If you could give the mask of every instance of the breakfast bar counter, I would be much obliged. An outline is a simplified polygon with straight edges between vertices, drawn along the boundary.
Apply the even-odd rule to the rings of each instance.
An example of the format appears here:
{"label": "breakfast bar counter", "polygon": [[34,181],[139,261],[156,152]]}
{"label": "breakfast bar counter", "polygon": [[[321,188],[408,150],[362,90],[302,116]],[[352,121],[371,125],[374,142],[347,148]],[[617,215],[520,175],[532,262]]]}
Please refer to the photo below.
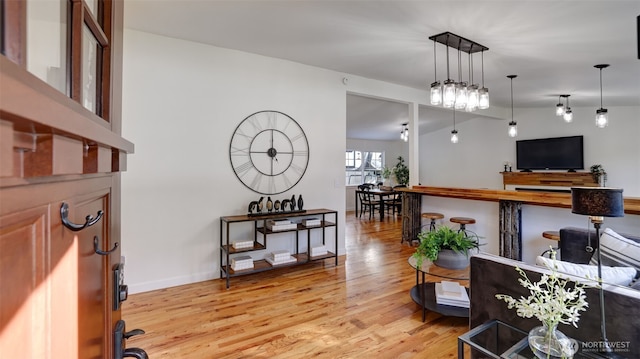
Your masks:
{"label": "breakfast bar counter", "polygon": [[[566,192],[560,192],[536,190],[507,190],[417,186],[396,189],[402,193],[402,219],[403,223],[402,240],[409,243],[416,239],[420,230],[422,197],[427,196],[443,197],[494,202],[498,202],[500,207],[500,217],[499,221],[501,249],[500,255],[514,259],[521,259],[521,250],[520,245],[521,241],[520,218],[521,204],[571,209],[571,194]],[[632,215],[640,215],[640,197],[624,197],[624,213]]]}

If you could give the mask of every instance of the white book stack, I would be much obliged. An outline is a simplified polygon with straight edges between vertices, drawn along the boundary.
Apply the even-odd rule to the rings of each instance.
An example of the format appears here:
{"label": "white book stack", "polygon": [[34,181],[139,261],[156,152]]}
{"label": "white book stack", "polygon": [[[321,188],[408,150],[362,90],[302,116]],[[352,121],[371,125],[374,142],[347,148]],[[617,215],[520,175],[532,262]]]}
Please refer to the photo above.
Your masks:
{"label": "white book stack", "polygon": [[436,283],[435,286],[436,303],[438,304],[469,308],[470,304],[468,295],[465,288],[457,283],[455,282],[443,281],[440,283]]}
{"label": "white book stack", "polygon": [[286,230],[297,229],[297,224],[293,223],[289,220],[285,219],[281,220],[267,220],[266,225],[269,230],[274,231],[279,231]]}
{"label": "white book stack", "polygon": [[231,268],[235,271],[237,271],[249,269],[253,269],[254,267],[254,263],[252,257],[248,256],[239,256],[231,259]]}
{"label": "white book stack", "polygon": [[235,249],[242,249],[253,248],[254,244],[255,243],[251,240],[247,240],[249,241],[237,241],[232,243],[232,247]]}
{"label": "white book stack", "polygon": [[302,220],[302,224],[305,226],[308,227],[320,226],[321,224],[321,220],[317,218],[310,218]]}
{"label": "white book stack", "polygon": [[310,253],[311,257],[319,256],[328,254],[328,252],[326,246],[322,245],[324,246],[312,247]]}
{"label": "white book stack", "polygon": [[275,251],[266,255],[265,260],[274,266],[277,265],[292,263],[294,263],[298,260],[296,258],[290,255],[289,251],[285,250],[278,250],[280,251]]}

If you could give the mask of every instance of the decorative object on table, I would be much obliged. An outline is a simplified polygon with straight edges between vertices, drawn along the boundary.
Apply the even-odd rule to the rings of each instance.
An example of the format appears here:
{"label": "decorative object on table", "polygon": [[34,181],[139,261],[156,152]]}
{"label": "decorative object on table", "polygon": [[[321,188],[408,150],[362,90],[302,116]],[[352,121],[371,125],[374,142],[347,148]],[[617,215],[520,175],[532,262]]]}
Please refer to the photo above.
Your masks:
{"label": "decorative object on table", "polygon": [[470,231],[466,236],[464,232],[459,232],[446,226],[440,226],[434,231],[423,231],[417,235],[420,243],[413,255],[417,261],[417,266],[421,268],[424,258],[431,260],[434,264],[447,269],[459,269],[466,268],[469,264],[469,255],[477,252],[480,245],[479,241],[480,237]]}
{"label": "decorative object on table", "polygon": [[262,212],[263,208],[263,201],[264,197],[260,197],[260,198],[257,203],[257,212],[260,213]]}
{"label": "decorative object on table", "polygon": [[303,195],[299,195],[297,202],[297,204],[298,210],[302,210],[303,208],[304,202],[302,196]]}
{"label": "decorative object on table", "polygon": [[272,220],[267,220],[266,223],[266,227],[273,232],[287,230],[297,229],[297,224],[287,219],[280,219],[274,220],[276,219]]}
{"label": "decorative object on table", "polygon": [[[624,216],[624,199],[622,194],[623,190],[616,188],[592,187],[571,187],[572,209],[572,213],[589,216],[590,220],[593,224],[596,231],[596,238],[600,238],[600,229],[605,217],[620,217]],[[604,303],[604,290],[602,286],[602,264],[601,251],[597,249],[596,254],[598,270],[599,291],[601,324],[601,339],[604,344],[601,348],[606,352],[611,352],[606,333],[606,327]]]}
{"label": "decorative object on table", "polygon": [[274,209],[277,213],[279,211],[281,207],[281,204],[280,200],[276,200],[274,203]]}
{"label": "decorative object on table", "polygon": [[293,195],[292,194],[291,199],[289,203],[290,203],[291,211],[295,211],[296,205],[297,203],[296,202],[295,195]]}
{"label": "decorative object on table", "polygon": [[296,263],[297,259],[290,255],[289,251],[283,250],[279,250],[268,254],[264,257],[266,261],[273,266],[292,263]]}
{"label": "decorative object on table", "polygon": [[248,188],[258,193],[272,195],[282,193],[292,188],[301,180],[307,169],[309,158],[309,147],[307,138],[301,126],[291,117],[281,112],[275,111],[260,111],[246,117],[235,129],[229,147],[229,154],[232,167],[237,178]]}
{"label": "decorative object on table", "polygon": [[[515,267],[522,277],[519,281],[522,286],[528,289],[530,293],[529,297],[516,299],[508,295],[497,294],[495,298],[506,301],[509,309],[516,308],[517,315],[524,318],[531,318],[535,316],[544,325],[533,328],[529,333],[528,338],[529,344],[534,354],[539,358],[570,358],[579,350],[576,342],[569,338],[556,328],[558,324],[571,324],[576,327],[580,317],[580,312],[585,311],[588,306],[584,289],[584,284],[569,281],[560,277],[555,264],[548,269],[552,274],[543,274],[539,282],[533,283],[521,268]],[[551,256],[555,263],[556,252],[552,251]]]}
{"label": "decorative object on table", "polygon": [[247,255],[245,256],[238,256],[231,259],[231,268],[235,271],[251,269],[255,268],[254,267],[254,263],[252,257],[251,257]]}
{"label": "decorative object on table", "polygon": [[283,199],[281,203],[282,209],[282,211],[285,212],[287,211],[287,206],[289,205],[290,201],[289,199],[284,199],[284,201]]}
{"label": "decorative object on table", "polygon": [[327,246],[321,245],[323,246],[313,247],[312,246],[310,253],[311,257],[319,256],[322,255],[326,255],[329,253],[326,247]]}
{"label": "decorative object on table", "polygon": [[273,208],[273,203],[270,197],[267,198],[266,206],[267,210],[269,213],[272,212]]}
{"label": "decorative object on table", "polygon": [[441,305],[445,305],[468,308],[470,307],[470,302],[468,294],[465,287],[456,282],[446,281],[442,281],[435,284],[435,289],[436,303]]}
{"label": "decorative object on table", "polygon": [[409,169],[405,164],[404,160],[402,156],[399,156],[398,159],[399,162],[393,167],[393,173],[399,185],[404,185],[404,186],[408,185],[409,181]]}
{"label": "decorative object on table", "polygon": [[590,172],[593,178],[594,182],[598,183],[599,187],[603,187],[606,185],[607,175],[606,171],[605,170],[602,165],[598,164],[597,164],[590,166]]}

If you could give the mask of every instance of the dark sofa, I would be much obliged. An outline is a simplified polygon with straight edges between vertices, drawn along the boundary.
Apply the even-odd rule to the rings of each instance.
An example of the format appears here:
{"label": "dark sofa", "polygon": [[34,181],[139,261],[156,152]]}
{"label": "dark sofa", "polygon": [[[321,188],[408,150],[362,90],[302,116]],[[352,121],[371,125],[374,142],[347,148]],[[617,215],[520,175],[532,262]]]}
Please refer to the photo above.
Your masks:
{"label": "dark sofa", "polygon": [[[550,273],[544,268],[489,254],[482,253],[471,257],[470,280],[470,329],[493,319],[497,319],[526,331],[542,324],[535,318],[526,319],[518,317],[515,309],[508,309],[506,303],[495,298],[495,294],[506,294],[516,298],[529,295],[528,290],[520,285],[518,281],[520,277],[514,267],[518,266],[524,270],[532,281],[538,281],[543,273]],[[640,358],[640,299],[640,291],[626,287],[605,285],[605,308],[608,340],[612,342],[629,342],[628,350],[616,353],[627,358]],[[570,337],[584,341],[600,341],[600,317],[599,290],[595,288],[587,288],[586,293],[589,306],[586,312],[582,312],[577,329],[572,326],[564,325],[559,325],[558,329]]]}
{"label": "dark sofa", "polygon": [[[566,227],[559,230],[560,238],[559,246],[560,250],[560,260],[581,264],[588,264],[594,252],[588,252],[586,249],[589,243],[594,250],[598,248],[599,242],[599,238],[596,238],[595,230],[587,230],[582,228]],[[640,236],[620,233],[622,235],[626,238],[640,243]]]}

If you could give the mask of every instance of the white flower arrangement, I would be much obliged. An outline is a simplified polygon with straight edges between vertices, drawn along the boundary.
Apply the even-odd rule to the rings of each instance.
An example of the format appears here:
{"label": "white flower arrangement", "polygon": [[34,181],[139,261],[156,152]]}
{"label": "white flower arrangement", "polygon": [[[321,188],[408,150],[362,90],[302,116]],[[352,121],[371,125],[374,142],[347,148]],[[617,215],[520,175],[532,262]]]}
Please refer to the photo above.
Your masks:
{"label": "white flower arrangement", "polygon": [[530,295],[526,298],[515,299],[509,295],[497,294],[495,298],[506,301],[509,309],[516,308],[518,316],[525,318],[530,318],[534,316],[549,328],[554,328],[558,323],[571,324],[577,328],[577,323],[579,320],[580,312],[585,311],[588,306],[584,289],[584,284],[575,282],[573,286],[568,286],[569,280],[559,277],[555,263],[556,254],[553,250],[551,253],[554,265],[553,268],[548,268],[553,272],[549,275],[543,274],[539,282],[533,283],[521,268],[515,267],[522,277],[519,281],[521,285],[530,290]]}

